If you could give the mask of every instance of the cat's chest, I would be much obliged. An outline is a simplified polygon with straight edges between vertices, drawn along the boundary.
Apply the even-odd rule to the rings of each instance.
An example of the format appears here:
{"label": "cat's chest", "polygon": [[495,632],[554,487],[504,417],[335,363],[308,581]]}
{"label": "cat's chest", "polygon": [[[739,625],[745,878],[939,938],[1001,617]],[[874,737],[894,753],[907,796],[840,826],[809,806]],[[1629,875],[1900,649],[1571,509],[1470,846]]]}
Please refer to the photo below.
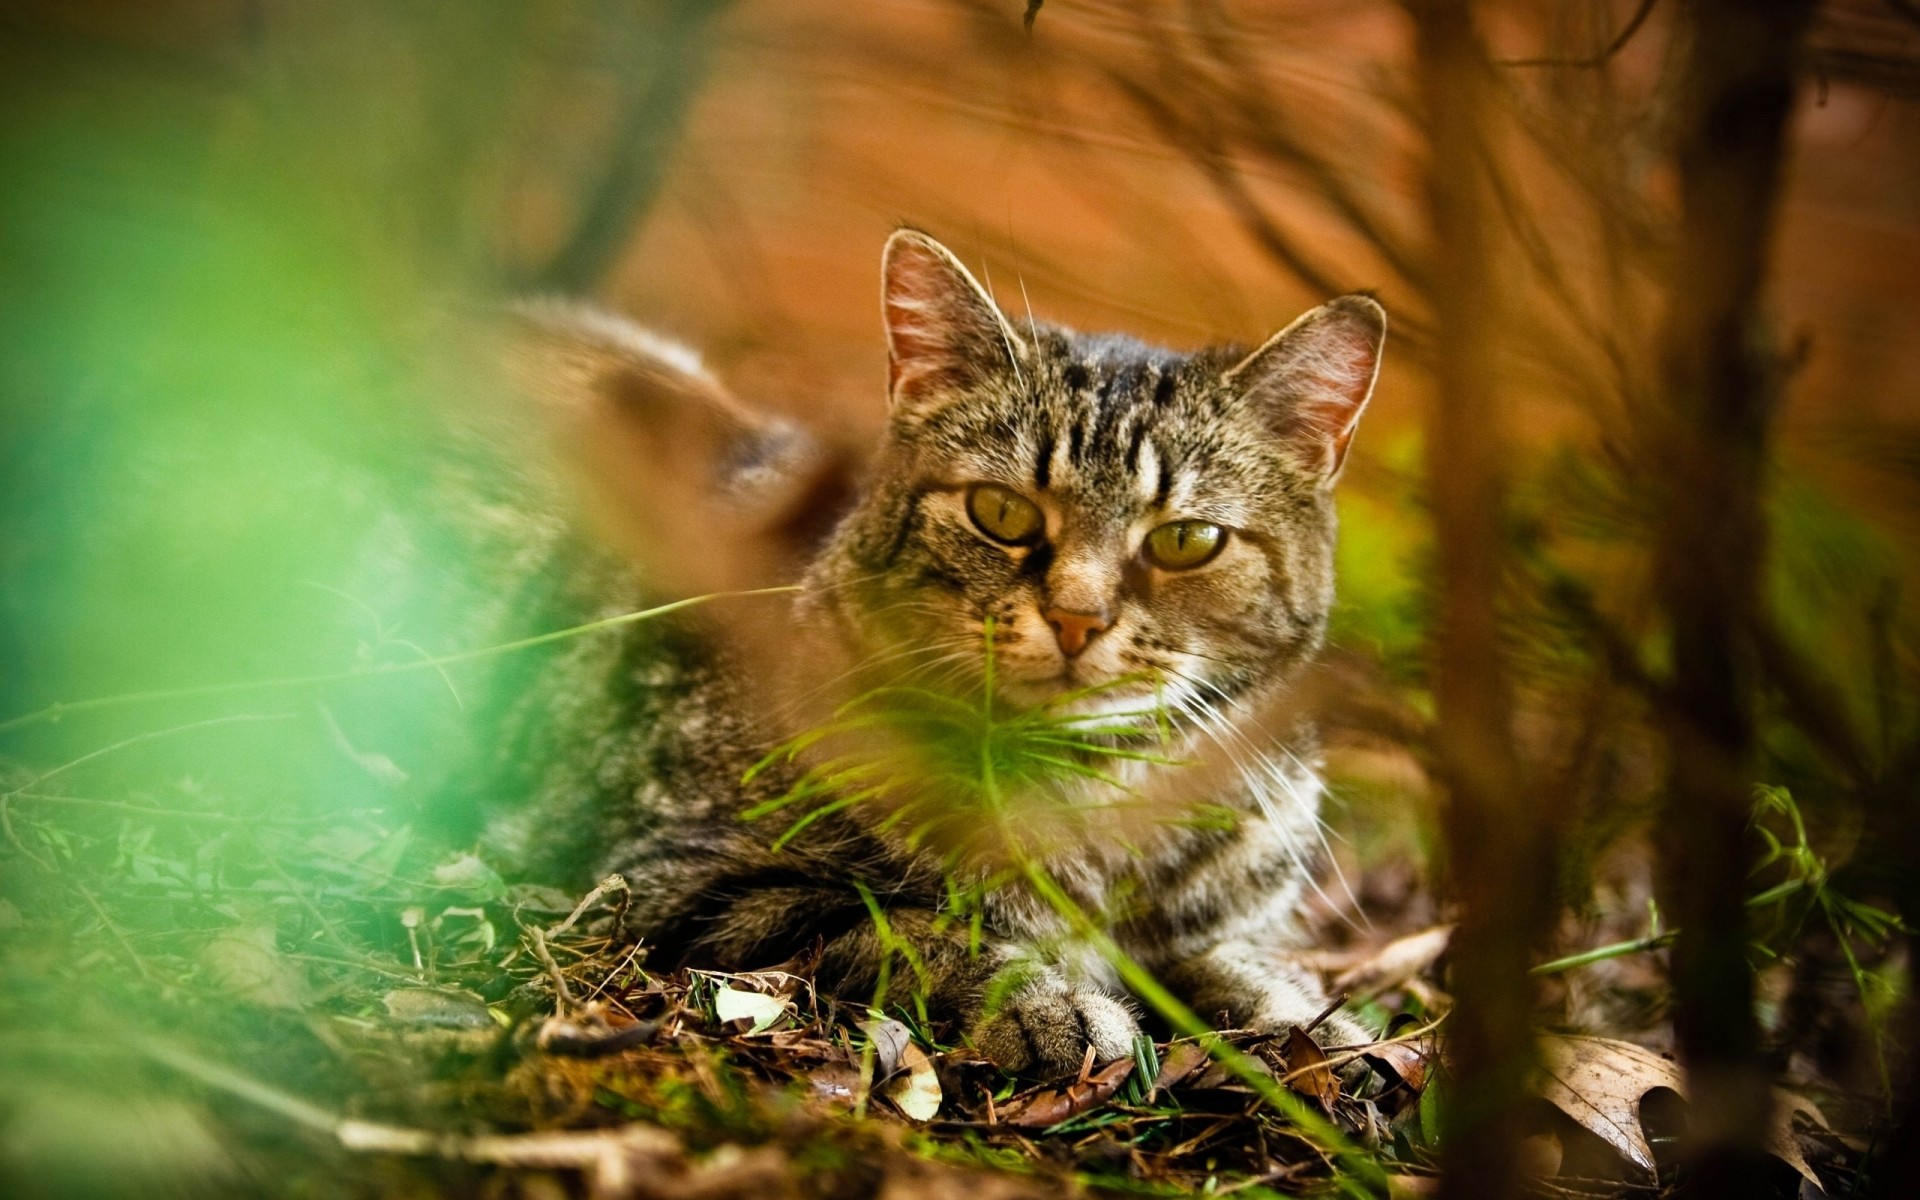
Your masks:
{"label": "cat's chest", "polygon": [[1214,939],[1277,931],[1291,924],[1302,890],[1323,850],[1318,813],[1322,785],[1313,773],[1296,762],[1243,773],[1209,805],[1164,811],[1158,819],[1091,823],[1085,841],[1055,849],[1039,865],[1051,887],[1018,881],[991,893],[986,904],[989,921],[1010,937],[1044,940],[1067,939],[1082,916],[1119,936],[1134,952],[1151,959],[1188,953]]}

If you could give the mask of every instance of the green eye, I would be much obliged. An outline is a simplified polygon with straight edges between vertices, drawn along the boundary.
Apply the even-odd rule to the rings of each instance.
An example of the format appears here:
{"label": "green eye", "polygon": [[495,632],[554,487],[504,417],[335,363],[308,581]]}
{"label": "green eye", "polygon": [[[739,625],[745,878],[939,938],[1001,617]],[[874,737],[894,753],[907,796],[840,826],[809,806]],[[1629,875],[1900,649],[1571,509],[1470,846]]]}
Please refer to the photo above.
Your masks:
{"label": "green eye", "polygon": [[1152,530],[1147,536],[1144,547],[1146,557],[1155,565],[1167,570],[1179,570],[1197,567],[1212,559],[1226,542],[1226,531],[1218,525],[1198,520],[1185,520],[1168,523]]}
{"label": "green eye", "polygon": [[1006,544],[1024,545],[1038,540],[1044,530],[1044,516],[1035,504],[1009,489],[988,483],[978,483],[970,488],[967,497],[967,509],[976,526],[989,537]]}

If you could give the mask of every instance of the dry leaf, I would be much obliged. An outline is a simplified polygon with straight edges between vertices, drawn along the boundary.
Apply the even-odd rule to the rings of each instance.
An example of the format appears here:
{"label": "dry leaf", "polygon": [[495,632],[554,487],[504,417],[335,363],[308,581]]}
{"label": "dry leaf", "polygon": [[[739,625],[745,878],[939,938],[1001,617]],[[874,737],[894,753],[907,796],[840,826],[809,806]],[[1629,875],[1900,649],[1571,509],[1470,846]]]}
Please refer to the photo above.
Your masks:
{"label": "dry leaf", "polygon": [[1041,1129],[1053,1126],[1106,1102],[1120,1089],[1132,1072],[1135,1060],[1122,1057],[1113,1061],[1083,1080],[1058,1090],[1042,1090],[1024,1100],[1011,1103],[1002,1112],[1002,1122],[1016,1127]]}
{"label": "dry leaf", "polygon": [[891,1018],[863,1022],[859,1028],[868,1038],[874,1050],[873,1077],[874,1082],[887,1080],[901,1069],[906,1048],[911,1045],[910,1033],[903,1023]]}
{"label": "dry leaf", "polygon": [[720,985],[715,992],[715,1011],[722,1023],[749,1021],[748,1035],[764,1031],[786,1014],[792,1005],[784,998]]}
{"label": "dry leaf", "polygon": [[923,1122],[931,1120],[937,1115],[943,1097],[937,1074],[930,1059],[920,1047],[908,1042],[900,1054],[901,1071],[885,1088],[882,1095],[905,1115],[914,1120]]}
{"label": "dry leaf", "polygon": [[[1547,1035],[1540,1038],[1539,1094],[1650,1174],[1657,1166],[1639,1119],[1639,1105],[1648,1092],[1663,1087],[1685,1096],[1685,1075],[1677,1064],[1632,1043],[1588,1036]],[[1774,1121],[1766,1140],[1766,1148],[1818,1187],[1818,1181],[1801,1153],[1792,1118],[1798,1111],[1825,1128],[1825,1118],[1809,1100],[1776,1088]]]}
{"label": "dry leaf", "polygon": [[495,1022],[483,999],[477,994],[461,989],[397,988],[383,994],[382,1001],[389,1017],[408,1024],[451,1029],[494,1029]]}
{"label": "dry leaf", "polygon": [[212,984],[235,997],[264,1007],[297,1010],[305,1006],[308,990],[306,976],[297,963],[287,960],[278,950],[274,928],[264,925],[248,925],[220,932],[205,944],[198,959]]}
{"label": "dry leaf", "polygon": [[1564,1154],[1562,1143],[1557,1135],[1549,1132],[1523,1138],[1517,1147],[1515,1154],[1517,1167],[1524,1177],[1534,1179],[1550,1179],[1559,1173]]}
{"label": "dry leaf", "polygon": [[1171,1046],[1162,1061],[1160,1070],[1148,1095],[1149,1100],[1163,1091],[1169,1090],[1184,1081],[1207,1062],[1210,1056],[1206,1047],[1197,1042],[1183,1042]]}
{"label": "dry leaf", "polygon": [[1292,1026],[1289,1031],[1285,1052],[1289,1084],[1295,1090],[1319,1103],[1323,1110],[1330,1112],[1340,1095],[1340,1083],[1328,1063],[1327,1056],[1311,1036],[1298,1026]]}
{"label": "dry leaf", "polygon": [[461,853],[434,867],[432,873],[434,884],[440,888],[457,892],[465,899],[478,904],[492,903],[506,896],[507,886],[504,880],[493,868],[471,853]]}
{"label": "dry leaf", "polygon": [[[1245,1086],[1239,1074],[1217,1060],[1198,1074],[1191,1083],[1191,1087],[1196,1090],[1225,1089],[1231,1088],[1244,1090]],[[1243,1060],[1247,1069],[1270,1078],[1274,1078],[1274,1072],[1264,1059],[1254,1055],[1244,1055]]]}
{"label": "dry leaf", "polygon": [[1352,993],[1357,1000],[1371,997],[1426,971],[1448,947],[1454,926],[1441,925],[1395,939],[1366,959],[1343,972],[1333,981],[1332,990],[1335,994]]}
{"label": "dry leaf", "polygon": [[857,1101],[860,1087],[859,1074],[854,1067],[844,1064],[831,1064],[815,1068],[807,1074],[806,1081],[813,1095],[833,1103],[850,1107]]}
{"label": "dry leaf", "polygon": [[1367,1047],[1363,1053],[1367,1062],[1384,1077],[1397,1078],[1411,1091],[1418,1093],[1424,1089],[1429,1071],[1430,1049],[1422,1043],[1402,1042],[1384,1042]]}

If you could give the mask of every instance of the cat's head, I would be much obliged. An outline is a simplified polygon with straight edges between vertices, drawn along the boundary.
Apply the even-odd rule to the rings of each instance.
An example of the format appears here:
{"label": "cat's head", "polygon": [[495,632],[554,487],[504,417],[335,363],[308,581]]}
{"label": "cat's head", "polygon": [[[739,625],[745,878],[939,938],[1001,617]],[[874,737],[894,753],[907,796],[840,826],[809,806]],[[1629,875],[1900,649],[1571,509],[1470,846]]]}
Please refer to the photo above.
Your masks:
{"label": "cat's head", "polygon": [[982,629],[992,622],[995,689],[1004,701],[1031,706],[1096,687],[1072,703],[1073,711],[1114,711],[1162,701],[1176,711],[1246,695],[1280,679],[1320,643],[1331,604],[1335,518],[1331,490],[1376,377],[1386,322],[1382,307],[1364,295],[1343,296],[1302,316],[1251,353],[1222,349],[1174,353],[1118,335],[1084,335],[1025,317],[1008,318],[951,252],[924,234],[902,229],[885,247],[883,299],[890,358],[891,418],[866,491],[808,577],[809,591],[859,653],[886,668],[977,684],[984,669]]}

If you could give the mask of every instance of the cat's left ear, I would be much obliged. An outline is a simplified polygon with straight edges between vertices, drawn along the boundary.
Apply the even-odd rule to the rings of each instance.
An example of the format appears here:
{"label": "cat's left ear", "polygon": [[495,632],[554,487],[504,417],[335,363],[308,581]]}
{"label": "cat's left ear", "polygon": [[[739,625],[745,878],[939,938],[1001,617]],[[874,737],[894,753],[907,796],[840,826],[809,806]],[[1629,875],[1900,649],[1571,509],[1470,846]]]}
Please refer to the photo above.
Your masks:
{"label": "cat's left ear", "polygon": [[1330,486],[1340,473],[1357,423],[1372,393],[1378,372],[1388,322],[1383,307],[1369,296],[1357,293],[1339,297],[1301,316],[1226,373],[1226,382],[1269,413],[1277,434]]}

